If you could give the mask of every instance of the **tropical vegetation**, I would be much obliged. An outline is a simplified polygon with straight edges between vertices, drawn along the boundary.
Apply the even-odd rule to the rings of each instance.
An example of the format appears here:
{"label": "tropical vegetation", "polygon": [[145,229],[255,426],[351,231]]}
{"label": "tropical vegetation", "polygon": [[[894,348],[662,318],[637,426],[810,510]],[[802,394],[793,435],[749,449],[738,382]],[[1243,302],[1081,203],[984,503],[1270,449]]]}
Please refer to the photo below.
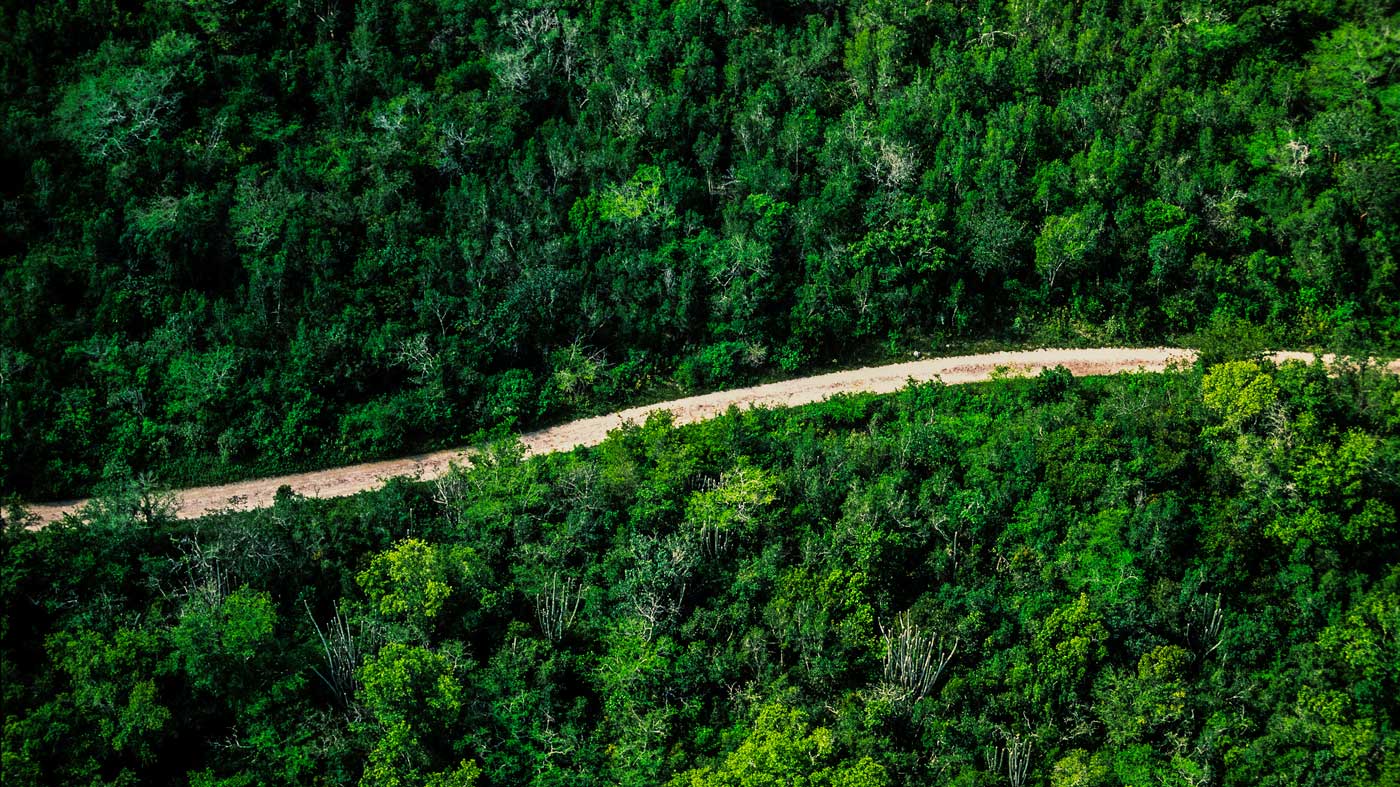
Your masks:
{"label": "tropical vegetation", "polygon": [[1376,370],[1238,360],[1181,373],[1076,379],[1063,371],[976,386],[917,385],[896,395],[849,397],[794,410],[749,410],[677,429],[661,416],[616,432],[601,447],[527,459],[505,442],[436,484],[400,482],[351,498],[315,501],[284,492],[270,509],[175,522],[140,487],[95,502],[84,517],[31,533],[12,510],[0,563],[4,771],[6,784],[668,785],[672,787],[954,785],[1395,785],[1400,778],[1400,618],[1400,379]]}
{"label": "tropical vegetation", "polygon": [[514,429],[645,398],[978,340],[1012,344],[1154,343],[1222,327],[1279,347],[1400,350],[1400,7],[1387,0],[1279,0],[1275,2],[786,0],[262,0],[57,0],[0,9],[0,304],[0,492],[59,498],[142,473],[166,484],[187,484],[357,461],[415,448],[462,443],[501,424]]}

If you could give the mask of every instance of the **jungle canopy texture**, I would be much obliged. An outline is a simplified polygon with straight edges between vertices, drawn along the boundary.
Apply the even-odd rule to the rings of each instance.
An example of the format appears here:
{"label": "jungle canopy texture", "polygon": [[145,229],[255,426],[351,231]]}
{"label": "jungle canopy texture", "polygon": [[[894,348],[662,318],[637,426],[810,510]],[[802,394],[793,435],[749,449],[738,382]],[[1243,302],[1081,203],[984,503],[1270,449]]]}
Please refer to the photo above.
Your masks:
{"label": "jungle canopy texture", "polygon": [[616,404],[953,342],[1147,344],[1222,328],[1282,348],[1400,349],[1400,23],[1395,2],[863,2],[626,2],[59,0],[0,10],[0,445],[0,489],[39,500],[85,493],[103,479],[146,473],[166,484],[192,484],[345,463],[467,441],[481,430],[602,411]]}
{"label": "jungle canopy texture", "polygon": [[1193,785],[1385,787],[1400,779],[1400,558],[1395,514],[1400,498],[1400,379],[1368,370],[1328,377],[1323,367],[1238,361],[1191,373],[1076,379],[1056,370],[1031,380],[958,387],[925,384],[893,396],[848,398],[789,411],[748,411],[677,429],[660,418],[620,431],[598,448],[523,460],[508,443],[436,485],[398,482],[381,491],[325,502],[283,495],[272,509],[173,522],[134,493],[101,501],[82,523],[3,532],[0,577],[6,784],[636,786]]}

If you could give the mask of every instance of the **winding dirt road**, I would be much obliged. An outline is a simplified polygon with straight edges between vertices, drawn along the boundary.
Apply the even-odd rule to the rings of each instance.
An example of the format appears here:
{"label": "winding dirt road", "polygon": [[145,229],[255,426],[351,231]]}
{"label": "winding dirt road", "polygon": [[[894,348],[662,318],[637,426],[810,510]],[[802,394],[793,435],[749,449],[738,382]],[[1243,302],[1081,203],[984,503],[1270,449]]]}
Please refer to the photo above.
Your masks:
{"label": "winding dirt road", "polygon": [[[735,406],[794,406],[816,402],[841,393],[890,393],[905,387],[909,382],[938,379],[949,385],[987,381],[999,369],[1014,375],[1034,375],[1044,368],[1063,365],[1077,376],[1114,374],[1135,371],[1161,372],[1174,364],[1188,364],[1195,360],[1195,351],[1170,348],[1098,348],[1094,349],[1048,349],[938,358],[850,370],[719,392],[627,409],[613,414],[584,419],[523,435],[521,439],[530,453],[547,453],[600,444],[609,432],[629,422],[642,423],[651,412],[669,411],[678,425],[712,418]],[[175,491],[176,517],[188,520],[223,510],[247,510],[270,506],[278,489],[285,485],[302,496],[327,498],[345,496],[377,488],[390,478],[403,476],[432,481],[447,472],[452,462],[462,463],[471,454],[470,447],[318,471]],[[80,509],[86,500],[30,505],[40,528]],[[1311,353],[1283,352],[1273,355],[1275,362],[1290,360],[1312,361]],[[1400,374],[1400,361],[1389,364],[1390,371]]]}

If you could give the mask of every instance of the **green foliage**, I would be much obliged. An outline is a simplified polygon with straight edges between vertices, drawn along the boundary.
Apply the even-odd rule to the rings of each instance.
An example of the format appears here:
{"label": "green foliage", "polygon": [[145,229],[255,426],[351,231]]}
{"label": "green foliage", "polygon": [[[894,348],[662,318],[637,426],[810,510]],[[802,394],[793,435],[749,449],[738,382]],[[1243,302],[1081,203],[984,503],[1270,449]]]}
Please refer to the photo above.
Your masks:
{"label": "green foliage", "polygon": [[1400,350],[1400,96],[1395,9],[1386,3],[1117,4],[808,2],[565,3],[368,0],[329,9],[313,2],[83,2],[20,6],[6,16],[0,64],[0,154],[7,163],[0,288],[0,489],[33,500],[87,494],[123,466],[169,485],[198,485],[462,443],[501,427],[519,429],[689,390],[964,343],[1149,343],[1194,336],[1210,364],[1281,346]]}
{"label": "green foliage", "polygon": [[761,708],[743,742],[716,767],[700,769],[679,775],[669,783],[674,787],[778,787],[785,784],[794,787],[885,787],[890,782],[884,769],[868,757],[841,763],[836,757],[836,743],[830,730],[823,727],[811,728],[802,712],[774,703]]}
{"label": "green foliage", "polygon": [[776,500],[776,483],[771,474],[759,468],[742,465],[723,475],[713,488],[694,493],[686,503],[686,519],[700,530],[701,537],[710,537],[717,545],[726,543],[735,535],[751,538],[756,534],[757,526],[766,508]]}
{"label": "green foliage", "polygon": [[1051,787],[1093,787],[1112,783],[1110,779],[1110,768],[1101,755],[1092,756],[1084,750],[1077,748],[1055,763],[1050,779]]}
{"label": "green foliage", "polygon": [[1268,411],[1278,402],[1278,389],[1271,376],[1264,372],[1259,363],[1248,361],[1232,361],[1209,369],[1203,381],[1203,399],[1205,406],[1220,416],[1227,427],[1242,430]]}
{"label": "green foliage", "polygon": [[0,538],[0,682],[5,716],[0,749],[7,783],[477,785],[881,785],[898,784],[1394,784],[1400,724],[1400,551],[1394,530],[1400,478],[1400,379],[1371,367],[1238,360],[1206,369],[1078,379],[1061,370],[972,386],[917,385],[893,395],[846,397],[798,409],[736,411],[679,429],[664,415],[619,430],[598,448],[526,458],[519,443],[497,443],[433,484],[398,481],[354,498],[318,500],[282,493],[270,509],[172,521],[141,483],[122,483],[83,520],[31,532],[5,521]]}
{"label": "green foliage", "polygon": [[162,657],[164,650],[157,634],[139,629],[119,628],[110,637],[89,629],[56,633],[46,643],[47,654],[55,670],[64,677],[67,690],[58,696],[57,703],[72,707],[73,722],[95,725],[95,740],[102,749],[133,755],[137,762],[149,763],[155,760],[157,742],[170,726],[172,718],[171,710],[161,702],[156,681],[166,670]]}
{"label": "green foliage", "polygon": [[1395,734],[1384,713],[1377,714],[1377,703],[1384,704],[1400,684],[1400,647],[1393,633],[1399,624],[1400,574],[1393,570],[1368,591],[1357,595],[1339,621],[1322,630],[1316,641],[1310,670],[1297,693],[1295,729],[1326,746],[1336,767],[1355,784],[1382,784],[1395,765],[1383,761],[1381,752],[1391,745]]}
{"label": "green foliage", "polygon": [[1082,593],[1072,603],[1053,610],[1036,633],[1033,642],[1037,683],[1034,695],[1041,702],[1061,702],[1069,706],[1094,671],[1096,666],[1107,654],[1106,641],[1108,633],[1101,618],[1091,610],[1088,595]]}
{"label": "green foliage", "polygon": [[192,596],[181,612],[179,622],[171,633],[171,642],[194,686],[212,693],[227,691],[231,682],[241,682],[254,677],[254,668],[275,642],[276,609],[268,594],[243,587],[220,599],[206,591]]}
{"label": "green foliage", "polygon": [[356,576],[356,582],[363,589],[376,612],[387,619],[405,622],[424,631],[432,625],[450,596],[471,576],[472,551],[468,548],[430,545],[419,539],[406,539],[372,558],[369,567]]}
{"label": "green foliage", "polygon": [[1044,227],[1035,242],[1036,268],[1043,278],[1047,289],[1053,288],[1056,277],[1063,273],[1069,276],[1077,275],[1092,261],[1096,251],[1099,238],[1103,231],[1105,218],[1102,209],[1095,203],[1066,216],[1051,216],[1046,218]]}
{"label": "green foliage", "polygon": [[357,676],[362,686],[357,697],[375,722],[378,738],[370,750],[360,783],[365,787],[394,787],[423,784],[472,785],[481,771],[473,764],[463,763],[454,770],[420,775],[419,768],[432,758],[423,738],[454,722],[462,707],[462,688],[455,675],[455,668],[445,655],[416,646],[388,643],[364,663]]}
{"label": "green foliage", "polygon": [[473,787],[476,783],[481,774],[481,769],[473,761],[462,761],[458,767],[450,771],[442,771],[430,774],[424,787]]}

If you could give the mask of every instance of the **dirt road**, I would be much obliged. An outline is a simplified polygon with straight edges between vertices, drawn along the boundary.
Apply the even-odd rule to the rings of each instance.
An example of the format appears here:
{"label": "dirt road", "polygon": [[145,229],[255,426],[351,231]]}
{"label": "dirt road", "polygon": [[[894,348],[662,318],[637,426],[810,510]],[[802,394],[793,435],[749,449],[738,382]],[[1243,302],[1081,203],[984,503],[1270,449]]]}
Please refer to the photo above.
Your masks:
{"label": "dirt road", "polygon": [[[818,401],[840,393],[889,393],[903,388],[909,381],[940,379],[949,385],[987,381],[998,368],[1017,374],[1034,375],[1044,368],[1063,365],[1077,376],[1113,374],[1134,371],[1162,371],[1174,363],[1190,364],[1196,355],[1192,350],[1165,348],[1101,348],[1093,349],[1049,349],[939,358],[838,372],[691,397],[629,409],[608,415],[576,421],[521,436],[529,452],[546,453],[599,444],[610,431],[629,421],[641,424],[651,412],[670,411],[678,425],[712,418],[733,406],[794,406]],[[444,474],[452,462],[462,463],[470,453],[469,447],[339,468],[175,491],[177,517],[190,520],[220,510],[245,510],[270,506],[278,489],[284,485],[306,497],[340,497],[376,488],[390,478],[404,476],[430,481]],[[40,517],[40,527],[78,510],[86,501],[31,505],[31,511]],[[1277,353],[1274,360],[1311,360],[1313,355],[1305,353]],[[1400,361],[1389,365],[1392,371],[1400,374]]]}

